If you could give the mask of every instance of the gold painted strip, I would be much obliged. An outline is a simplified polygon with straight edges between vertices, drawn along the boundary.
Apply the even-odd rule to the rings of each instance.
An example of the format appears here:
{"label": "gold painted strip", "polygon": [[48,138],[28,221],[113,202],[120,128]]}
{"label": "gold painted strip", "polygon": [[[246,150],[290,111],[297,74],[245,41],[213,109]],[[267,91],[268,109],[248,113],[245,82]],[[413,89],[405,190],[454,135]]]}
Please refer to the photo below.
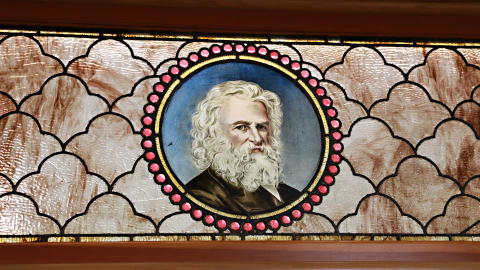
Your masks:
{"label": "gold painted strip", "polygon": [[445,236],[402,236],[401,239],[401,241],[449,241],[449,237]]}
{"label": "gold painted strip", "polygon": [[245,236],[245,241],[292,241],[293,239],[293,237],[292,236],[280,235],[249,235]]}
{"label": "gold painted strip", "polygon": [[49,237],[48,240],[48,242],[76,242],[76,238],[74,237]]}
{"label": "gold painted strip", "polygon": [[248,37],[230,37],[212,36],[200,36],[196,38],[200,40],[219,40],[238,41],[257,41],[268,42],[268,38],[264,38]]}
{"label": "gold painted strip", "polygon": [[262,218],[269,217],[276,215],[289,210],[297,205],[308,196],[308,193],[304,193],[302,196],[292,203],[276,211],[263,214],[255,215],[251,216],[251,219],[258,219]]}
{"label": "gold painted strip", "polygon": [[155,131],[157,134],[159,133],[160,123],[161,116],[164,108],[171,94],[176,87],[180,82],[181,81],[177,79],[169,88],[167,92],[165,93],[164,98],[163,98],[158,110],[157,117],[155,125]]}
{"label": "gold painted strip", "polygon": [[213,241],[212,236],[206,235],[193,235],[191,236],[190,236],[189,240],[192,241]]}
{"label": "gold painted strip", "polygon": [[272,37],[271,42],[281,42],[298,43],[303,43],[307,42],[316,43],[325,43],[325,40],[306,39],[296,39],[278,38],[273,38]]}
{"label": "gold painted strip", "polygon": [[161,152],[159,137],[157,136],[156,138],[157,152],[163,166],[167,174],[173,183],[179,190],[181,193],[185,193],[185,191],[182,185],[180,185],[170,170],[166,164],[162,151]]}
{"label": "gold painted strip", "polygon": [[140,34],[121,34],[119,35],[123,37],[146,38],[157,38],[174,39],[193,39],[193,36],[185,35],[158,35]]}
{"label": "gold painted strip", "polygon": [[130,241],[130,238],[128,237],[120,237],[116,236],[110,237],[98,236],[100,237],[80,237],[80,242],[126,242]]}
{"label": "gold painted strip", "polygon": [[300,235],[296,237],[296,240],[305,241],[371,241],[371,237],[368,235]]}
{"label": "gold painted strip", "polygon": [[480,241],[480,236],[452,236],[452,241]]}
{"label": "gold painted strip", "polygon": [[20,243],[37,242],[42,242],[42,238],[40,237],[3,237],[5,238],[0,238],[0,243]]}
{"label": "gold painted strip", "polygon": [[[415,43],[418,45],[422,45],[439,46],[465,46],[465,43],[457,43],[439,42],[419,42]],[[478,47],[478,43],[469,43],[472,44],[477,44]]]}
{"label": "gold painted strip", "polygon": [[235,235],[223,235],[221,236],[215,236],[215,240],[218,241],[241,241],[241,236]]}
{"label": "gold painted strip", "polygon": [[314,95],[310,90],[308,86],[301,80],[298,80],[298,82],[304,89],[307,92],[311,99],[314,103],[321,117],[321,118],[325,132],[325,135],[329,135],[329,128],[325,114],[324,114],[318,101]]}
{"label": "gold painted strip", "polygon": [[89,33],[83,32],[66,32],[48,31],[40,31],[40,34],[50,34],[67,35],[85,36],[100,36],[100,34],[98,33],[93,32]]}
{"label": "gold painted strip", "polygon": [[199,201],[191,195],[187,193],[186,194],[187,198],[188,198],[193,202],[203,208],[207,210],[224,216],[232,218],[242,219],[246,219],[247,217],[248,216],[242,215],[240,215],[232,214],[220,211],[209,206]]}
{"label": "gold painted strip", "polygon": [[402,42],[384,41],[343,41],[343,43],[350,44],[359,44],[363,45],[367,44],[380,45],[414,45],[414,42]]}
{"label": "gold painted strip", "polygon": [[331,39],[326,41],[329,43],[333,43],[337,44],[342,43],[342,41],[338,39]]}
{"label": "gold painted strip", "polygon": [[373,240],[376,241],[398,241],[396,236],[374,236]]}
{"label": "gold painted strip", "polygon": [[297,76],[288,70],[281,66],[275,63],[261,58],[249,56],[241,55],[240,54],[239,59],[245,60],[249,60],[259,62],[276,68],[280,70],[284,73],[288,75],[294,79],[297,79]]}
{"label": "gold painted strip", "polygon": [[181,235],[169,235],[167,236],[137,236],[133,237],[133,241],[187,241],[187,236]]}
{"label": "gold painted strip", "polygon": [[219,61],[231,59],[236,59],[236,55],[226,55],[228,56],[223,56],[210,59],[198,64],[193,66],[189,69],[183,72],[180,77],[183,79],[185,78],[193,72],[200,68],[201,68],[206,65]]}
{"label": "gold painted strip", "polygon": [[0,32],[9,33],[19,33],[32,34],[36,34],[37,32],[38,31],[24,30],[15,30],[1,29]]}
{"label": "gold painted strip", "polygon": [[329,138],[327,135],[325,138],[325,153],[320,170],[315,179],[307,191],[312,192],[313,190],[319,182],[325,170],[329,155],[329,149],[330,151],[329,144],[330,146]]}

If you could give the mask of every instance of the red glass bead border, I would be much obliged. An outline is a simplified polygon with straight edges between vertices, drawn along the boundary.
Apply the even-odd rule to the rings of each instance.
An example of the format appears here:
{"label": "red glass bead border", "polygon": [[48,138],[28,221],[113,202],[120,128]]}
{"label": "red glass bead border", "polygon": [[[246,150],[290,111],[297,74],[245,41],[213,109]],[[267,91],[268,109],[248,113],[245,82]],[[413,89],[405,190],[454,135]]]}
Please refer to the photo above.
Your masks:
{"label": "red glass bead border", "polygon": [[[313,77],[308,69],[302,67],[302,61],[292,61],[288,55],[281,55],[278,51],[270,50],[266,47],[242,43],[227,43],[222,45],[213,45],[209,48],[202,48],[196,53],[192,53],[186,58],[177,59],[178,64],[169,68],[169,72],[160,75],[160,83],[155,84],[152,92],[148,98],[148,103],[144,107],[145,115],[142,119],[143,127],[141,133],[143,137],[142,146],[145,151],[144,157],[149,164],[149,171],[154,174],[154,181],[161,186],[161,190],[169,197],[172,204],[178,205],[181,211],[189,213],[194,220],[202,221],[206,226],[213,226],[221,232],[228,230],[233,233],[261,234],[270,229],[274,232],[283,226],[288,227],[295,221],[301,220],[304,214],[312,211],[314,206],[319,205],[322,201],[322,197],[329,193],[329,186],[334,185],[334,178],[339,172],[338,164],[342,159],[340,154],[344,148],[341,142],[343,136],[340,131],[341,123],[337,116],[337,112],[333,106],[332,101],[327,95],[326,89],[320,86],[317,78]],[[240,219],[225,216],[203,208],[192,201],[169,179],[156,152],[156,139],[162,134],[155,134],[155,120],[157,116],[159,107],[166,91],[177,80],[188,80],[188,76],[181,78],[182,73],[194,66],[216,57],[230,55],[242,55],[253,56],[276,64],[296,75],[310,89],[319,105],[318,110],[322,110],[328,124],[329,131],[327,135],[323,129],[323,136],[329,136],[329,146],[328,157],[324,159],[327,163],[320,180],[306,198],[290,209],[269,217],[256,219]],[[209,67],[209,64],[201,68]]]}

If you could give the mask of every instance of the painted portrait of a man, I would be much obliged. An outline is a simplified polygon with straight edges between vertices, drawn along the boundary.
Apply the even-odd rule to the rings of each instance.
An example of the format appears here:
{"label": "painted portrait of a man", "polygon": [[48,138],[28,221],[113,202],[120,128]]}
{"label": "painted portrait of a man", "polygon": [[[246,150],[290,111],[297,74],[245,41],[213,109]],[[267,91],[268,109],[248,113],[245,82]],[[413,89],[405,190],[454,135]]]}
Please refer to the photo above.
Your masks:
{"label": "painted portrait of a man", "polygon": [[231,213],[241,214],[267,211],[291,202],[300,197],[300,192],[286,183],[282,171],[282,143],[280,137],[283,118],[282,105],[280,98],[273,92],[263,89],[255,83],[238,80],[224,82],[213,87],[208,93],[206,98],[199,103],[192,119],[192,127],[191,134],[193,138],[191,153],[196,167],[202,172],[187,183],[185,187],[188,192],[201,201],[219,210]]}

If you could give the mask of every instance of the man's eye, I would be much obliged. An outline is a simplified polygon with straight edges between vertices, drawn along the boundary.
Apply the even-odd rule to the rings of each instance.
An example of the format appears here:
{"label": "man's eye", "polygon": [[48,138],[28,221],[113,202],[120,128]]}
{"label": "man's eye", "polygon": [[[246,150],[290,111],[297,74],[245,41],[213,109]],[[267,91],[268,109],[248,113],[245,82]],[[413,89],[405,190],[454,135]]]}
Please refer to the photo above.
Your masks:
{"label": "man's eye", "polygon": [[246,127],[245,125],[241,125],[234,128],[241,131],[243,131],[247,128]]}
{"label": "man's eye", "polygon": [[267,127],[263,125],[260,125],[256,127],[258,128],[256,129],[261,130],[267,130]]}

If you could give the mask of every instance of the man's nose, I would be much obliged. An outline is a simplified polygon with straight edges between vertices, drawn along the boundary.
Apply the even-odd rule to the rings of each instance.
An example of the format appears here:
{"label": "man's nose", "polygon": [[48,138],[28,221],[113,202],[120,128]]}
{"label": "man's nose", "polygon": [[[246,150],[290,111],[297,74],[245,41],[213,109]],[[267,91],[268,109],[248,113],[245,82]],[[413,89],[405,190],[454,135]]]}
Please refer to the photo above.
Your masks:
{"label": "man's nose", "polygon": [[260,144],[262,141],[262,139],[259,133],[257,128],[255,127],[254,127],[250,129],[249,140],[255,144]]}

